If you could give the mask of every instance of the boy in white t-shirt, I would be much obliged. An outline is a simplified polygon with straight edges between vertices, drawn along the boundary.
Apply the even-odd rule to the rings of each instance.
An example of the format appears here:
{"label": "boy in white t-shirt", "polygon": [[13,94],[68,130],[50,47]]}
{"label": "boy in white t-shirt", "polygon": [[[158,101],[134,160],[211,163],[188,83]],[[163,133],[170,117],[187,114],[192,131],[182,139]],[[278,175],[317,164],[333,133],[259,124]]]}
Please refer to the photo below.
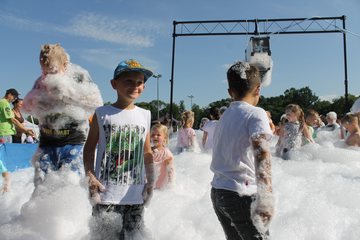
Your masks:
{"label": "boy in white t-shirt", "polygon": [[[153,75],[151,71],[145,68],[136,60],[130,59],[119,63],[114,72],[114,76],[111,82],[111,86],[117,93],[117,101],[113,104],[97,108],[91,124],[87,140],[84,147],[84,165],[86,173],[89,178],[89,186],[91,198],[94,204],[93,215],[101,217],[106,212],[121,214],[122,224],[119,228],[119,239],[127,238],[144,234],[144,226],[143,217],[144,207],[149,201],[152,195],[154,183],[154,169],[153,156],[150,143],[150,133],[151,115],[150,111],[137,107],[133,102],[143,93],[145,81]],[[103,231],[101,239],[107,239],[107,232]],[[102,229],[93,232],[98,235]],[[95,156],[96,145],[97,146],[96,161]]]}
{"label": "boy in white t-shirt", "polygon": [[214,136],[214,142],[211,169],[214,173],[212,183],[211,197],[215,212],[222,226],[227,239],[235,240],[240,239],[265,239],[269,236],[268,227],[273,214],[273,203],[271,169],[271,156],[268,146],[268,141],[272,135],[267,114],[263,109],[256,107],[260,96],[260,73],[256,67],[246,62],[237,62],[226,72],[229,86],[228,92],[234,101],[230,105],[219,120]]}

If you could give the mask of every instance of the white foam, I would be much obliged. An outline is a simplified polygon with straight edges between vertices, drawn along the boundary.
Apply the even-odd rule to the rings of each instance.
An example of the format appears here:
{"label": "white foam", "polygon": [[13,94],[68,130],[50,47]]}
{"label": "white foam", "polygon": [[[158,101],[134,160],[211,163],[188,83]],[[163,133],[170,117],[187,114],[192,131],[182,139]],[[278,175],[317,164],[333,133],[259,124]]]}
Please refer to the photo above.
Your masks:
{"label": "white foam", "polygon": [[[31,90],[26,96],[24,100],[24,110],[30,113],[38,119],[41,125],[47,121],[46,116],[61,114],[61,117],[56,119],[56,123],[52,123],[54,129],[64,129],[70,118],[77,121],[87,120],[94,112],[95,108],[101,106],[103,102],[100,92],[96,84],[92,80],[89,74],[86,70],[75,64],[69,64],[65,73],[51,74],[39,78],[36,83],[36,87]],[[82,130],[88,126],[85,124],[78,127]]]}
{"label": "white foam", "polygon": [[[275,200],[275,214],[270,226],[270,232],[272,239],[281,240],[289,239],[296,240],[358,240],[360,236],[360,151],[352,148],[340,148],[342,142],[327,136],[319,139],[319,143],[304,146],[294,160],[285,161],[273,156],[273,184]],[[45,183],[47,188],[38,192],[34,198],[24,205],[29,199],[33,189],[32,182],[33,173],[31,168],[12,174],[12,191],[8,194],[0,196],[0,239],[14,239],[18,240],[41,239],[89,239],[89,225],[94,224],[91,214],[91,207],[87,200],[87,192],[82,186],[81,181],[69,173],[61,174],[54,174],[50,180]],[[185,152],[175,156],[174,162],[177,178],[175,186],[169,190],[155,191],[152,201],[145,212],[145,224],[151,232],[154,239],[160,240],[164,239],[179,240],[187,239],[198,240],[202,239],[211,240],[225,239],[225,237],[212,207],[210,193],[212,174],[209,169],[211,155],[207,153],[197,153]],[[106,216],[106,221],[110,222],[114,221],[114,225],[104,224],[115,231],[114,226],[121,227],[121,221],[114,216]],[[170,139],[170,148],[176,144],[176,140]],[[276,138],[270,144],[273,152]],[[24,210],[20,211],[22,205]]]}

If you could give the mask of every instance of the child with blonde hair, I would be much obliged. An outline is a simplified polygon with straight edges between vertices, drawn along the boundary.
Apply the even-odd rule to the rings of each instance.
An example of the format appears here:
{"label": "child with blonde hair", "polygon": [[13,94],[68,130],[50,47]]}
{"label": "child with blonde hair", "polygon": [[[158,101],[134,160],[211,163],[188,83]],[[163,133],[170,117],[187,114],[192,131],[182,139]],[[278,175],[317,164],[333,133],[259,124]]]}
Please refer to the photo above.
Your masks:
{"label": "child with blonde hair", "polygon": [[280,136],[281,147],[280,152],[280,156],[285,160],[289,160],[292,156],[295,150],[299,149],[302,145],[302,137],[305,137],[306,141],[310,142],[314,142],[310,132],[306,125],[303,112],[300,106],[296,104],[288,104],[285,110],[286,117],[288,121],[284,124],[282,133]]}
{"label": "child with blonde hair", "polygon": [[82,161],[83,149],[89,124],[88,119],[94,112],[96,108],[103,105],[103,101],[98,87],[93,81],[88,71],[70,61],[70,57],[63,47],[59,44],[46,44],[41,46],[39,61],[41,68],[41,75],[35,82],[34,86],[26,95],[23,102],[23,109],[29,114],[36,117],[39,121],[40,136],[38,149],[33,158],[32,162],[35,170],[34,181],[36,187],[44,181],[48,173],[52,171],[61,171],[66,169],[70,169],[83,175],[83,166]]}
{"label": "child with blonde hair", "polygon": [[186,111],[182,113],[181,119],[182,127],[179,129],[177,139],[177,144],[176,149],[177,147],[177,152],[180,153],[184,151],[194,151],[197,146],[195,130],[192,128],[194,123],[194,112],[190,111]]}
{"label": "child with blonde hair", "polygon": [[355,146],[360,147],[360,135],[359,118],[356,114],[348,113],[342,118],[341,122],[344,128],[347,130],[349,135],[348,136],[345,141],[346,144],[350,146]]}
{"label": "child with blonde hair", "polygon": [[168,129],[165,125],[159,124],[155,124],[151,129],[151,140],[153,145],[152,148],[153,152],[153,156],[155,167],[156,176],[155,183],[155,189],[162,189],[168,185],[174,184],[175,176],[174,174],[173,155],[167,146],[168,142]]}

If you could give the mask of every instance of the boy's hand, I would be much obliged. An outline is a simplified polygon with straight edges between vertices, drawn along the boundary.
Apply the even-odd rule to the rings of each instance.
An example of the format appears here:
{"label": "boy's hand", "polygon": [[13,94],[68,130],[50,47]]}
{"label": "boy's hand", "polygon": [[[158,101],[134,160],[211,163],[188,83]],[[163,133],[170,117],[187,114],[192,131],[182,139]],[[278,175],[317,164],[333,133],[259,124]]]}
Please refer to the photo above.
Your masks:
{"label": "boy's hand", "polygon": [[274,211],[273,207],[269,207],[268,209],[264,211],[265,210],[260,210],[257,214],[261,217],[262,223],[263,221],[264,226],[267,226],[270,222],[273,216],[274,212]]}
{"label": "boy's hand", "polygon": [[146,206],[146,208],[149,204],[153,194],[153,185],[148,183],[146,185],[145,183],[144,189],[142,193],[142,195],[144,202],[144,206]]}
{"label": "boy's hand", "polygon": [[255,202],[252,203],[256,205],[251,207],[251,217],[254,225],[261,234],[266,234],[266,232],[268,232],[272,218],[274,214],[274,202],[273,196],[269,195],[265,198],[265,199],[258,195],[257,194]]}
{"label": "boy's hand", "polygon": [[149,203],[153,193],[153,189],[155,182],[155,172],[154,163],[152,162],[150,163],[145,163],[145,167],[147,183],[145,184],[144,189],[142,193],[143,198],[144,202],[144,206],[148,206]]}
{"label": "boy's hand", "polygon": [[93,204],[96,204],[101,202],[100,192],[104,192],[106,189],[98,180],[92,173],[88,173],[89,181],[89,187],[91,202],[92,200]]}

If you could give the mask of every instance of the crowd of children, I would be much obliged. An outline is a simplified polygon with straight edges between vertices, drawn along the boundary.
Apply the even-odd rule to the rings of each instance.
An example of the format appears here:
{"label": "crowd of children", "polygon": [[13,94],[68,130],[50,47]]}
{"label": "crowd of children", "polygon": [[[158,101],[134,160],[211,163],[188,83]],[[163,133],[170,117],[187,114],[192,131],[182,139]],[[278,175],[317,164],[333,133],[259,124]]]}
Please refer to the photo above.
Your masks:
{"label": "crowd of children", "polygon": [[346,146],[360,146],[360,139],[357,137],[359,133],[358,127],[360,126],[359,118],[359,114],[352,112],[345,115],[342,119],[338,120],[336,112],[331,111],[326,114],[325,119],[326,125],[321,118],[318,112],[312,109],[309,110],[304,114],[300,106],[294,104],[290,104],[285,109],[285,113],[281,116],[280,121],[275,132],[279,137],[276,147],[276,155],[286,160],[291,159],[291,155],[300,149],[304,144],[316,142],[316,138],[322,131],[335,133],[332,136],[336,139],[345,139]]}

